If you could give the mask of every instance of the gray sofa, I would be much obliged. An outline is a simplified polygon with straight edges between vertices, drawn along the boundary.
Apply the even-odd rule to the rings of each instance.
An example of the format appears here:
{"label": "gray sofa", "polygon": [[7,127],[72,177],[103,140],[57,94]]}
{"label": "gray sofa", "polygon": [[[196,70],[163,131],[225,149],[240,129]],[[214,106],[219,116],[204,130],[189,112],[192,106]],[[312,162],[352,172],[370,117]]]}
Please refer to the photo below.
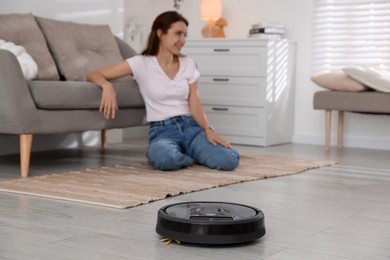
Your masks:
{"label": "gray sofa", "polygon": [[[112,82],[117,93],[119,111],[115,119],[106,120],[98,110],[101,98],[101,88],[85,80],[71,79],[62,73],[61,66],[58,61],[58,55],[52,55],[56,68],[59,73],[59,78],[46,79],[39,74],[37,80],[25,80],[20,65],[15,55],[7,50],[0,50],[0,134],[20,135],[21,177],[28,177],[30,155],[33,135],[80,132],[92,130],[102,130],[102,142],[104,146],[106,129],[120,128],[143,125],[145,111],[144,104],[136,83],[130,78],[123,79]],[[15,26],[15,19],[26,19],[19,26],[28,26],[35,17],[30,14],[0,15],[0,39],[12,41],[16,44],[22,45],[19,32],[16,36],[9,32],[10,25]],[[116,44],[121,60],[136,54],[125,42],[111,35],[112,39]],[[77,72],[90,66],[88,72],[105,66],[112,65],[113,61],[103,64],[96,65],[95,61],[88,62],[88,56],[92,52],[88,50],[80,68],[76,68]],[[79,26],[88,29],[85,25],[65,22],[58,22],[50,20],[49,23],[56,23],[55,30],[60,34],[67,34],[69,30],[65,32],[58,31],[62,23],[64,27],[72,25],[72,31]],[[53,45],[48,41],[49,52],[53,54],[56,50],[52,49]],[[34,40],[24,39],[26,46]],[[44,38],[48,40],[48,35],[45,35],[45,30],[41,30]],[[43,70],[45,65],[42,63],[37,65]],[[42,56],[39,52],[36,56],[36,61]],[[74,59],[75,68],[78,66],[78,62]],[[30,47],[32,57],[34,49]],[[106,59],[98,57],[101,61]],[[99,53],[98,49],[94,51]]]}

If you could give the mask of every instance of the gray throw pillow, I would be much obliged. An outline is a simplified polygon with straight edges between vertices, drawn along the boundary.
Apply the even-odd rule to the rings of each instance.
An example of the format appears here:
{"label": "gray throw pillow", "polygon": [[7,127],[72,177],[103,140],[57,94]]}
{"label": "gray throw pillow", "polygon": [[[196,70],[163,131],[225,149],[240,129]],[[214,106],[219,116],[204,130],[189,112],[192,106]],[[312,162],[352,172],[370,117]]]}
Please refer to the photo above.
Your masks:
{"label": "gray throw pillow", "polygon": [[0,16],[0,39],[14,43],[14,44],[23,46],[36,62],[38,66],[38,74],[36,79],[43,80],[58,80],[59,76],[57,68],[48,48],[46,41],[32,14],[4,14]]}
{"label": "gray throw pillow", "polygon": [[115,39],[108,25],[93,25],[70,22],[59,21],[40,17],[35,17],[38,23],[44,33],[50,49],[52,52],[60,72],[67,80],[80,81],[85,81],[88,73],[109,66],[119,63],[123,60]]}

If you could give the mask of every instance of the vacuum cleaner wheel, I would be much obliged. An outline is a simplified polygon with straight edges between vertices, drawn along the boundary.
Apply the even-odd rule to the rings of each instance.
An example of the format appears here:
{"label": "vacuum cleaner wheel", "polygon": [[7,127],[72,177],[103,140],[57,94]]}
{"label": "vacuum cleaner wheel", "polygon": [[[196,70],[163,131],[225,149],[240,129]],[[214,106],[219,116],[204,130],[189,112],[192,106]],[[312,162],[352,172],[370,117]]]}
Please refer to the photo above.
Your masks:
{"label": "vacuum cleaner wheel", "polygon": [[214,245],[221,244],[231,244],[248,242],[259,238],[265,235],[264,216],[263,212],[256,208],[240,204],[224,202],[202,201],[195,201],[193,202],[186,202],[173,204],[162,207],[158,212],[156,232],[162,236],[177,240],[183,242]]}

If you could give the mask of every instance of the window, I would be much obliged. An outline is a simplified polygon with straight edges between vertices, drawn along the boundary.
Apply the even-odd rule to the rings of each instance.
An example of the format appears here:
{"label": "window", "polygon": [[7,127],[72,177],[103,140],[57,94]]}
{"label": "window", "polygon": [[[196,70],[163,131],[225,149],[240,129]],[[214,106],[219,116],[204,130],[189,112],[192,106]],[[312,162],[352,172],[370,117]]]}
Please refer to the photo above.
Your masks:
{"label": "window", "polygon": [[358,65],[380,65],[390,70],[390,0],[314,0],[312,43],[312,74],[314,75],[339,69],[347,66]]}

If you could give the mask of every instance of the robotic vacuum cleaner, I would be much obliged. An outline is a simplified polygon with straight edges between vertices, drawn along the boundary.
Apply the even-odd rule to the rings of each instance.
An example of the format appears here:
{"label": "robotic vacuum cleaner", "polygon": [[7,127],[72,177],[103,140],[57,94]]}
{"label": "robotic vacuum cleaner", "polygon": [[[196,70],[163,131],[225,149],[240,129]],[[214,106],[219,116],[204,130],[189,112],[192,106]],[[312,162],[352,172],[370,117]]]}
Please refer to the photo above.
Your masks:
{"label": "robotic vacuum cleaner", "polygon": [[265,235],[264,216],[263,212],[256,208],[240,204],[224,202],[202,201],[195,201],[193,202],[186,202],[173,204],[162,207],[158,212],[156,231],[159,235],[182,242],[212,245],[217,245],[243,243],[255,240]]}

